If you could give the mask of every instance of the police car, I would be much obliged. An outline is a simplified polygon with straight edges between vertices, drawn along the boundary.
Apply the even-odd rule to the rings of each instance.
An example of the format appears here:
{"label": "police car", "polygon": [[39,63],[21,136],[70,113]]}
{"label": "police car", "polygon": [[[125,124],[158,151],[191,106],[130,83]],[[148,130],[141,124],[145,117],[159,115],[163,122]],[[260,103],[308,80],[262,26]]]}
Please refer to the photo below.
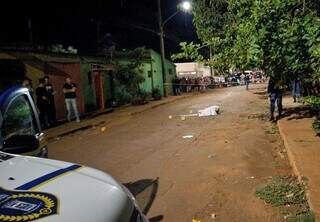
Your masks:
{"label": "police car", "polygon": [[[42,132],[38,115],[35,105],[28,89],[17,86],[11,86],[13,87],[1,88],[0,86],[0,129],[1,127],[0,136],[0,151],[16,154],[20,154],[43,157],[47,157],[48,154],[46,141]],[[27,146],[29,147],[21,147],[21,145]]]}
{"label": "police car", "polygon": [[149,222],[139,208],[135,199],[128,190],[109,175],[94,169],[76,164],[59,161],[28,156],[16,155],[16,153],[34,154],[38,150],[40,142],[39,137],[41,133],[36,110],[33,102],[27,89],[19,88],[11,88],[0,95],[1,112],[0,113],[0,127],[1,131],[0,148],[0,222],[26,222],[30,221],[53,222]]}
{"label": "police car", "polygon": [[131,193],[123,186],[117,182],[110,176],[97,170],[79,165],[58,161],[33,157],[18,156],[0,152],[0,221],[21,221],[62,222],[144,222],[148,221],[139,209],[135,199]]}

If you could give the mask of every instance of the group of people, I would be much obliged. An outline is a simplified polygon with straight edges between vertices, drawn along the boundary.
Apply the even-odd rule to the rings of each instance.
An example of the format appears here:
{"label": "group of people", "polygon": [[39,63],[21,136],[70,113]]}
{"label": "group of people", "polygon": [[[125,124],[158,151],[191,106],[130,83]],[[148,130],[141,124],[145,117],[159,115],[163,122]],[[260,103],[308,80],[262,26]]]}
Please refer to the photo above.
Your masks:
{"label": "group of people", "polygon": [[[55,97],[57,93],[52,85],[48,76],[39,79],[39,84],[35,91],[33,90],[31,80],[27,78],[23,79],[22,86],[28,88],[34,98],[35,95],[35,100],[39,113],[39,117],[41,125],[44,129],[55,126],[57,124],[56,115]],[[66,77],[65,82],[62,88],[64,95],[65,102],[67,113],[67,120],[70,122],[72,118],[72,114],[74,114],[76,121],[80,123],[79,111],[78,113],[76,97],[77,85],[71,81],[71,77]]]}
{"label": "group of people", "polygon": [[174,95],[179,95],[183,92],[191,92],[195,91],[202,92],[206,91],[210,86],[214,85],[214,78],[212,77],[188,77],[190,78],[185,77],[179,78],[177,77],[173,79],[172,84]]}

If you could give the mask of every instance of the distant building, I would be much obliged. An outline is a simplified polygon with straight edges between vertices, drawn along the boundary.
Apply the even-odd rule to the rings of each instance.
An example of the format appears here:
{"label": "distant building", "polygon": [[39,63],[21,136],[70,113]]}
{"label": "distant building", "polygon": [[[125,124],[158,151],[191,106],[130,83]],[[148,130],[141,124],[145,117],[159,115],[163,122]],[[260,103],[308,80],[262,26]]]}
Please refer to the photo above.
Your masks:
{"label": "distant building", "polygon": [[211,70],[209,66],[206,66],[200,63],[195,62],[192,62],[188,63],[175,63],[176,67],[177,76],[180,77],[207,77],[211,76]]}

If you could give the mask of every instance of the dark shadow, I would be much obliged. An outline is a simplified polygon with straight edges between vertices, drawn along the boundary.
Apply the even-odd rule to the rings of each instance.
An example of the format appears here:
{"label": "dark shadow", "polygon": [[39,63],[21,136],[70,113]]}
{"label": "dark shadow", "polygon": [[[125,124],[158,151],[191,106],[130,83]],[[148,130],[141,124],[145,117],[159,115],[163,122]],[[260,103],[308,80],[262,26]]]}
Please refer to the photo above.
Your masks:
{"label": "dark shadow", "polygon": [[160,216],[153,217],[148,220],[151,222],[159,222],[163,220],[164,218],[164,216],[162,215],[158,215]]}
{"label": "dark shadow", "polygon": [[265,96],[268,94],[264,91],[255,91],[257,92],[253,92],[253,94],[258,95]]}
{"label": "dark shadow", "polygon": [[288,120],[295,120],[307,118],[311,118],[315,116],[314,113],[311,112],[309,107],[307,106],[299,106],[301,107],[296,107],[288,108],[284,109],[284,112],[281,118],[289,117]]}
{"label": "dark shadow", "polygon": [[128,183],[124,184],[136,198],[143,213],[146,215],[150,209],[156,197],[156,195],[158,191],[159,182],[159,178],[158,178],[154,180],[152,179],[145,179],[137,181],[132,183]]}

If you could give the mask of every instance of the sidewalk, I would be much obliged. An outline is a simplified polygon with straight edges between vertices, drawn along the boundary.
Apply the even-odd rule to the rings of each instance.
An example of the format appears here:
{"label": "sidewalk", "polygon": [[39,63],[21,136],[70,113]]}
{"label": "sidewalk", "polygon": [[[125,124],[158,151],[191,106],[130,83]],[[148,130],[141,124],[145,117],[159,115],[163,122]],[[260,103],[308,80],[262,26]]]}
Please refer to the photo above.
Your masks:
{"label": "sidewalk", "polygon": [[57,138],[60,138],[76,132],[84,130],[95,127],[102,126],[106,130],[122,122],[130,117],[154,108],[174,102],[198,94],[196,93],[191,93],[178,96],[171,96],[158,101],[152,101],[145,105],[139,106],[128,106],[117,108],[112,112],[107,113],[101,112],[105,114],[100,115],[94,114],[96,115],[85,117],[87,118],[82,119],[80,123],[74,122],[66,123],[56,127],[46,130],[45,131],[46,138],[49,142]]}
{"label": "sidewalk", "polygon": [[300,104],[294,104],[291,97],[286,97],[284,100],[284,107],[288,108],[286,117],[278,121],[278,127],[288,153],[289,159],[295,173],[299,178],[300,180],[307,181],[307,194],[310,206],[317,216],[318,219],[320,215],[320,138],[317,137],[312,127],[313,118],[308,113],[306,109]]}

